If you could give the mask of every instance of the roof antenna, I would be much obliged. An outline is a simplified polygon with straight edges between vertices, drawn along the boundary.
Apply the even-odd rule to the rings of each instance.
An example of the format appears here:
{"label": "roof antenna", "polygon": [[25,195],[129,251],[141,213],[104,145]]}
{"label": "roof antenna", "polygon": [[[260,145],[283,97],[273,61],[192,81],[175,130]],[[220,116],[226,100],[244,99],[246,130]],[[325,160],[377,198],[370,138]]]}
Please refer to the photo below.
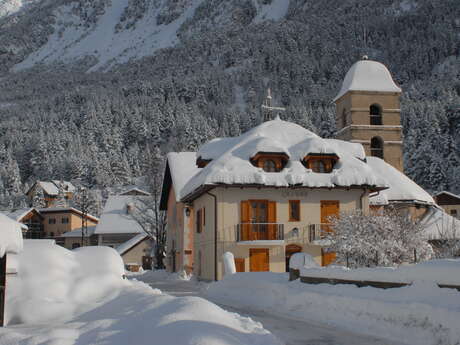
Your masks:
{"label": "roof antenna", "polygon": [[275,119],[280,121],[280,118],[279,113],[285,111],[286,109],[282,107],[273,107],[272,105],[272,101],[271,90],[269,87],[267,90],[267,95],[266,99],[264,103],[261,107],[263,112],[263,120],[264,122],[269,121],[273,119],[273,113],[277,112]]}

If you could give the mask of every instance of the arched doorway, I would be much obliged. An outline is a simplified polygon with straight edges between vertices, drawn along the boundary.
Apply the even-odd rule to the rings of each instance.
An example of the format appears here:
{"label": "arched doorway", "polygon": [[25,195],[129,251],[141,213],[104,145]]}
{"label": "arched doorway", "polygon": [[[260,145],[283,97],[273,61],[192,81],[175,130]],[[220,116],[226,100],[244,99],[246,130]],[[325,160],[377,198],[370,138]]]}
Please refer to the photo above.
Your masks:
{"label": "arched doorway", "polygon": [[294,244],[288,244],[285,249],[286,265],[286,272],[289,272],[289,261],[292,255],[294,254],[302,251],[302,247],[298,245]]}

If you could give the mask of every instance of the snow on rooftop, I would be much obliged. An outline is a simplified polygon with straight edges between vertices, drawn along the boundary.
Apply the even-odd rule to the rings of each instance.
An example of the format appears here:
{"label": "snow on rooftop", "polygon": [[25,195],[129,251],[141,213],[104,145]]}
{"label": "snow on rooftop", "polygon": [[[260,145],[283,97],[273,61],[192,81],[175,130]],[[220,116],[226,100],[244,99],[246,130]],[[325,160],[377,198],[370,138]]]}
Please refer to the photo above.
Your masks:
{"label": "snow on rooftop", "polygon": [[34,209],[38,212],[35,208],[22,208],[9,213],[6,215],[12,219],[19,222],[25,216],[30,212],[34,210]]}
{"label": "snow on rooftop", "polygon": [[43,181],[39,181],[38,183],[48,195],[58,195],[59,191],[57,186],[54,183],[50,182]]}
{"label": "snow on rooftop", "polygon": [[120,195],[128,195],[137,194],[135,193],[141,194],[146,196],[150,196],[151,194],[148,192],[137,187],[133,187],[126,190],[119,194]]}
{"label": "snow on rooftop", "polygon": [[132,217],[128,212],[127,208],[128,204],[134,203],[137,198],[143,198],[143,196],[110,196],[107,200],[98,224],[94,233],[97,234],[114,234],[137,233],[142,233],[143,231],[141,227]]}
{"label": "snow on rooftop", "polygon": [[436,197],[440,195],[444,195],[442,194],[448,195],[452,197],[460,200],[460,195],[455,194],[448,191],[442,191],[435,194],[435,198]]}
{"label": "snow on rooftop", "polygon": [[367,164],[374,170],[375,174],[379,176],[386,181],[389,187],[388,189],[380,191],[378,195],[371,197],[369,201],[371,205],[385,205],[392,201],[416,201],[435,205],[435,202],[429,193],[404,174],[380,158],[374,157],[367,157]]}
{"label": "snow on rooftop", "polygon": [[460,237],[460,220],[453,217],[446,213],[443,209],[436,207],[432,207],[429,211],[428,215],[424,217],[422,221],[424,226],[425,226],[424,233],[427,238],[431,240],[436,239],[452,239]]}
{"label": "snow on rooftop", "polygon": [[4,214],[0,213],[0,257],[2,257],[7,253],[17,253],[21,251],[23,247],[22,230],[21,231],[22,226],[21,224],[13,220]]}
{"label": "snow on rooftop", "polygon": [[147,234],[143,233],[140,233],[132,238],[116,247],[115,250],[121,255],[122,255],[130,249],[148,237]]}
{"label": "snow on rooftop", "polygon": [[181,198],[181,192],[184,187],[194,175],[195,175],[201,170],[196,166],[196,162],[197,154],[194,152],[172,152],[167,154],[167,158],[170,169],[176,200],[178,203]]}
{"label": "snow on rooftop", "polygon": [[388,92],[401,92],[401,89],[396,84],[386,66],[379,62],[370,60],[361,60],[354,63],[347,73],[342,84],[340,91],[334,99],[334,102],[344,95],[349,91],[365,91]]}
{"label": "snow on rooftop", "polygon": [[[364,162],[365,154],[362,145],[333,139],[323,139],[312,132],[298,125],[278,119],[268,121],[235,138],[225,138],[214,140],[202,146],[196,155],[200,158],[213,160],[207,166],[198,170],[191,158],[189,162],[182,161],[183,167],[171,167],[172,175],[174,168],[179,169],[181,174],[185,174],[184,181],[194,175],[184,186],[180,193],[181,199],[203,185],[224,184],[257,184],[280,187],[285,186],[326,187],[365,185],[385,188],[387,183],[379,176]],[[251,164],[250,160],[256,152],[283,152],[291,158],[282,172],[274,173],[267,173]],[[326,174],[315,173],[303,166],[301,160],[310,153],[323,154],[334,154],[340,157],[332,173]]]}
{"label": "snow on rooftop", "polygon": [[[70,238],[81,238],[82,234],[82,228],[80,228],[70,231],[67,232],[61,235],[61,237]],[[93,235],[95,231],[96,227],[97,226],[89,226],[88,228],[87,226],[87,231],[85,235],[85,237],[88,237]]]}

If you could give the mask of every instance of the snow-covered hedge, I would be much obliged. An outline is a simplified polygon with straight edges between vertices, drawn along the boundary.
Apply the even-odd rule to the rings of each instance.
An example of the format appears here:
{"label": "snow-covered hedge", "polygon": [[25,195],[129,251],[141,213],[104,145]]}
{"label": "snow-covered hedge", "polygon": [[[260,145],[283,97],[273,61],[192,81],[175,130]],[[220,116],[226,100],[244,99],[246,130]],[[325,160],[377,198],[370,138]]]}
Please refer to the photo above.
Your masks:
{"label": "snow-covered hedge", "polygon": [[21,251],[23,244],[21,226],[21,224],[11,219],[5,215],[0,213],[0,257],[3,257],[6,252],[10,252],[15,253]]}
{"label": "snow-covered hedge", "polygon": [[434,345],[457,345],[460,338],[460,330],[458,326],[460,318],[460,293],[453,289],[442,289],[428,282],[419,282],[407,287],[385,290],[368,287],[359,288],[352,285],[331,285],[323,284],[315,285],[305,284],[298,281],[288,282],[287,274],[264,272],[253,272],[249,273],[239,273],[225,277],[222,281],[211,284],[206,292],[207,297],[222,304],[280,314],[293,318],[333,324],[343,328],[392,340],[403,344]]}
{"label": "snow-covered hedge", "polygon": [[9,255],[9,268],[18,272],[16,276],[9,277],[7,287],[6,315],[7,323],[24,323],[29,324],[50,322],[69,319],[77,313],[90,309],[99,303],[116,296],[120,288],[128,283],[123,279],[124,267],[122,259],[114,249],[107,247],[86,247],[71,251],[54,244],[54,241],[42,240],[24,240],[24,250],[19,255]]}
{"label": "snow-covered hedge", "polygon": [[317,268],[304,267],[300,269],[300,276],[330,278],[352,280],[360,280],[386,282],[393,282],[410,283],[420,281],[427,281],[434,283],[453,285],[460,285],[460,259],[441,259],[439,260],[432,260],[413,265],[401,266],[397,268],[387,267],[367,268],[349,269],[345,267],[337,266],[332,266]]}

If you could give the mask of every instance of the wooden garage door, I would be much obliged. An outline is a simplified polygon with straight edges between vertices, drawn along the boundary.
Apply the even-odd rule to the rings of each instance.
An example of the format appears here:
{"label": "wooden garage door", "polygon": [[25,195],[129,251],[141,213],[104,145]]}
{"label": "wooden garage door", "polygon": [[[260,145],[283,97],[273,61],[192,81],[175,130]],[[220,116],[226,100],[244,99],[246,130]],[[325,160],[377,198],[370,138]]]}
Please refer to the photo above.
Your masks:
{"label": "wooden garage door", "polygon": [[252,272],[265,271],[269,271],[269,249],[267,248],[251,248],[250,251],[250,271]]}

